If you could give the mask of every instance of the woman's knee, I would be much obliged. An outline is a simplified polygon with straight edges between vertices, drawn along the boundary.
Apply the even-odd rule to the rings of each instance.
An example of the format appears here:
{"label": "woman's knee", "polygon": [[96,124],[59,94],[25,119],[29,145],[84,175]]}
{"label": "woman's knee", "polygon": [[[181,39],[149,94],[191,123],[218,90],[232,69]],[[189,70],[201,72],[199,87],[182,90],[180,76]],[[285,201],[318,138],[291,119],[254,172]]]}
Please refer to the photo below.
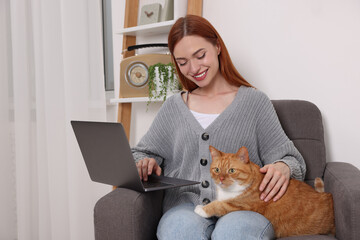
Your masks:
{"label": "woman's knee", "polygon": [[275,236],[273,228],[270,222],[263,216],[255,212],[245,211],[237,211],[228,214],[220,218],[217,222],[214,230],[212,234],[212,239],[224,239],[235,240],[246,239],[248,240],[253,239],[260,240],[275,239]]}
{"label": "woman's knee", "polygon": [[194,206],[191,204],[183,204],[175,207],[166,212],[162,217],[159,223],[157,231],[157,236],[159,240],[164,239],[188,239],[186,240],[195,239],[210,239],[211,233],[213,229],[215,224],[213,220],[209,219],[205,219],[201,217],[194,212]]}

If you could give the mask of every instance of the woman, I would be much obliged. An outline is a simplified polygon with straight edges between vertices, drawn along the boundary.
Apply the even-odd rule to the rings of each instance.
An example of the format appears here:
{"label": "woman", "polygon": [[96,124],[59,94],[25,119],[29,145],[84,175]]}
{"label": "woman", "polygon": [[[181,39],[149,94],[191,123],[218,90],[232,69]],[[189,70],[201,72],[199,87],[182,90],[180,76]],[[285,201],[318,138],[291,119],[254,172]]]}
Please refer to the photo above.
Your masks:
{"label": "woman", "polygon": [[209,167],[211,159],[209,149],[209,144],[224,152],[236,152],[240,146],[248,147],[250,159],[261,167],[260,171],[266,175],[260,187],[261,199],[265,201],[276,201],[286,192],[290,177],[303,180],[305,175],[305,164],[302,157],[282,129],[271,102],[266,95],[252,87],[235,69],[222,39],[210,23],[202,17],[189,15],[178,20],[171,29],[168,38],[169,47],[180,80],[185,90],[165,101],[150,128],[133,151],[140,177],[146,181],[149,175],[153,173],[169,176],[200,181],[201,185],[166,190],[164,198],[164,214],[159,223],[157,234],[159,239],[242,239],[253,239],[271,239],[275,236],[272,227],[268,220],[257,213],[245,211],[232,212],[218,219],[214,218],[206,219],[194,214],[194,207],[199,204],[206,204],[215,199],[215,186],[211,180]]}

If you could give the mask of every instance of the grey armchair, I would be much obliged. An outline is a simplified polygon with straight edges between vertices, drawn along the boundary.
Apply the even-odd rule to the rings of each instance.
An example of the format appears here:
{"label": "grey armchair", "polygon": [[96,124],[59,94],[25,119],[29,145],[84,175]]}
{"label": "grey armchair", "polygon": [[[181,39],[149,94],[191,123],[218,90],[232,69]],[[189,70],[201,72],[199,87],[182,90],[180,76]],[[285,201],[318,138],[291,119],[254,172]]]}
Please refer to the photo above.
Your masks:
{"label": "grey armchair", "polygon": [[[360,238],[360,209],[357,205],[360,201],[360,171],[355,167],[350,164],[342,162],[326,162],[324,137],[324,133],[321,114],[318,108],[313,104],[309,102],[296,100],[274,100],[273,103],[283,128],[289,137],[294,143],[305,159],[307,166],[307,171],[305,181],[312,186],[315,177],[323,177],[325,184],[325,190],[333,194],[335,215],[336,237],[319,235],[313,236],[300,236],[296,237],[282,238],[288,240],[328,240],[332,239],[347,240],[354,240]],[[94,211],[95,235],[96,240],[110,240],[114,239],[135,240],[156,239],[156,230],[158,222],[162,214],[162,204],[163,192],[141,193],[121,188],[117,188],[100,199],[96,204]]]}

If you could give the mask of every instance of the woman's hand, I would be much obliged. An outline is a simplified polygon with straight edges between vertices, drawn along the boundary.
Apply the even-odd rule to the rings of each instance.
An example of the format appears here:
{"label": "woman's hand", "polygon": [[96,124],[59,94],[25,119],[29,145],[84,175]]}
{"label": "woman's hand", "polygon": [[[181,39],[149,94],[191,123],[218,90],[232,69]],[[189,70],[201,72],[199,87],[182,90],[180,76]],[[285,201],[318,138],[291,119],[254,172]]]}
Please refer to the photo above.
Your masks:
{"label": "woman's hand", "polygon": [[160,176],[162,171],[161,167],[158,165],[154,158],[145,158],[136,163],[137,169],[141,180],[147,181],[148,179],[148,175],[150,175],[154,172],[156,175]]}
{"label": "woman's hand", "polygon": [[266,165],[260,169],[260,172],[265,174],[265,175],[259,189],[262,193],[259,197],[266,202],[270,201],[273,197],[273,201],[279,200],[284,194],[289,184],[290,178],[290,170],[287,164],[282,162],[278,162],[274,164],[270,164]]}

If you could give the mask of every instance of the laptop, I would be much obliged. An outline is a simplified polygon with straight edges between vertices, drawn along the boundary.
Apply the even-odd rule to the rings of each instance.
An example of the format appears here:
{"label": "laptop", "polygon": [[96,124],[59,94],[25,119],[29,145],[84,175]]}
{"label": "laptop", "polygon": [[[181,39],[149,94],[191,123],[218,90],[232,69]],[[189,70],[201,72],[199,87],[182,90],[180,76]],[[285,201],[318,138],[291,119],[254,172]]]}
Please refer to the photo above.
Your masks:
{"label": "laptop", "polygon": [[140,192],[146,192],[197,184],[200,182],[162,176],[158,176],[154,174],[150,175],[147,182],[141,180],[137,170],[135,161],[133,157],[129,143],[122,124],[121,123],[103,122],[75,121],[71,121],[72,126],[77,140],[89,174],[92,181],[130,189]]}

